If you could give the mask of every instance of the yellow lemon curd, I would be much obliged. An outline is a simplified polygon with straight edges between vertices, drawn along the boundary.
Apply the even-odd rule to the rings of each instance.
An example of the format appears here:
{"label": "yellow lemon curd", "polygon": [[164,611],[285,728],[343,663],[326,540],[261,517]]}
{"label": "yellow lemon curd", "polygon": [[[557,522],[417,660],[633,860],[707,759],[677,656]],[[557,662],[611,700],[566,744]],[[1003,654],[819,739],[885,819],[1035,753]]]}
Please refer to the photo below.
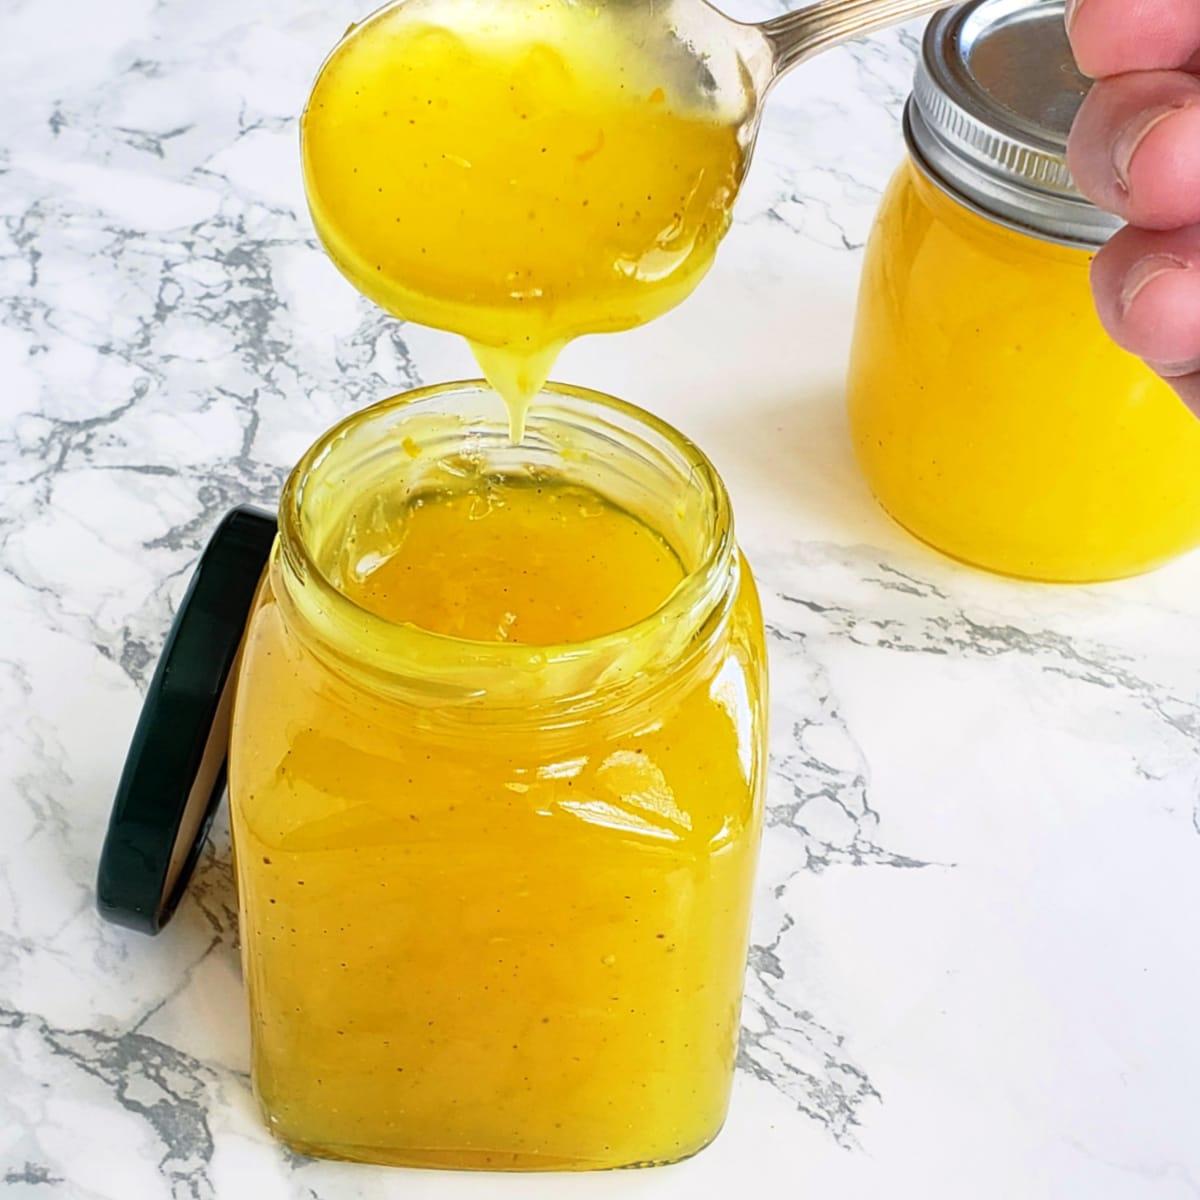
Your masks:
{"label": "yellow lemon curd", "polygon": [[1200,423],[1146,366],[1111,343],[1097,319],[1089,289],[1089,254],[1002,228],[956,203],[909,163],[898,175],[887,194],[867,251],[849,378],[849,413],[854,444],[867,480],[883,507],[912,533],[959,560],[1012,576],[1059,582],[1101,581],[1144,572],[1200,544]]}
{"label": "yellow lemon curd", "polygon": [[[435,486],[364,491],[347,517],[313,517],[326,598],[308,603],[313,564],[296,571],[277,550],[247,631],[232,735],[231,800],[257,1093],[273,1131],[303,1152],[399,1164],[496,1169],[594,1168],[673,1161],[698,1150],[717,1134],[726,1112],[735,1059],[763,776],[763,633],[752,578],[735,551],[727,603],[667,655],[651,649],[680,635],[668,607],[687,575],[672,530],[555,471],[481,474],[443,459]],[[501,664],[520,701],[463,695],[476,658]],[[566,710],[538,690],[550,656],[588,683]],[[406,693],[377,672],[389,654],[416,664]],[[332,650],[309,621],[329,620],[335,591],[345,640]]]}
{"label": "yellow lemon curd", "polygon": [[685,299],[709,268],[728,221],[745,162],[737,131],[742,114],[719,113],[685,72],[668,70],[629,30],[643,19],[636,6],[616,11],[559,0],[505,0],[504,4],[441,0],[412,0],[383,10],[350,31],[324,64],[302,119],[302,155],[307,193],[315,227],[330,256],[356,288],[394,315],[467,337],[488,380],[509,404],[514,440],[520,440],[525,413],[565,343],[583,334],[621,330],[649,321]]}

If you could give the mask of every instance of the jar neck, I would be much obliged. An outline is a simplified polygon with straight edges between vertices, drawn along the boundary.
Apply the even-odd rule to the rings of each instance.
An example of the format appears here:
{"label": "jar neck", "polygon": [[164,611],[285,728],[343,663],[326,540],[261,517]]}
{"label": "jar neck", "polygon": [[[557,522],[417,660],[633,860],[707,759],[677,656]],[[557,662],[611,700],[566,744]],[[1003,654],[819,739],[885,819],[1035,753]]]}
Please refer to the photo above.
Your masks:
{"label": "jar neck", "polygon": [[[548,386],[531,412],[526,436],[518,447],[509,442],[506,415],[497,397],[480,382],[425,388],[358,412],[323,436],[302,459],[285,486],[280,512],[280,550],[273,565],[272,582],[290,628],[309,650],[356,688],[366,688],[392,701],[440,710],[549,724],[580,721],[600,706],[631,704],[666,671],[676,672],[707,656],[723,630],[736,587],[738,566],[727,494],[712,464],[688,439],[648,414],[601,394],[559,385]],[[385,538],[410,497],[468,485],[475,478],[525,480],[550,477],[592,491],[635,516],[669,544],[685,570],[682,580],[658,608],[634,625],[586,641],[549,645],[468,641],[383,617],[350,599],[338,586],[348,549],[365,531],[373,544]]]}
{"label": "jar neck", "polygon": [[934,174],[917,154],[913,154],[905,166],[913,188],[922,205],[937,219],[971,242],[989,245],[1007,258],[1017,257],[1056,262],[1086,270],[1094,251],[1050,240],[1011,225],[980,209]]}
{"label": "jar neck", "polygon": [[1086,202],[1082,197],[1063,196],[1047,197],[991,173],[930,131],[915,100],[911,97],[904,110],[903,129],[910,157],[920,175],[955,204],[994,227],[1018,234],[1033,242],[1092,254],[1108,240],[1119,223]]}

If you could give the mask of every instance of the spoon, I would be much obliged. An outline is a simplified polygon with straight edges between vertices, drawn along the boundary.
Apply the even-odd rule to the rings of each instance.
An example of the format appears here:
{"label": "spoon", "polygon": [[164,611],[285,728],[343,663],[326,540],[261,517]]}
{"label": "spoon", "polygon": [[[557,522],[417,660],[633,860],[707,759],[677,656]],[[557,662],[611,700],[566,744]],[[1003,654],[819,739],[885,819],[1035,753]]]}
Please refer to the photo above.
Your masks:
{"label": "spoon", "polygon": [[[656,50],[662,62],[684,71],[691,66],[693,94],[708,96],[714,106],[741,110],[740,137],[747,151],[747,164],[769,90],[793,68],[828,49],[904,21],[948,7],[947,0],[820,0],[761,23],[737,22],[706,0],[665,0],[665,4],[635,0],[607,0],[615,9],[639,9],[650,16],[643,19],[642,37],[652,34],[660,40]],[[740,93],[740,105],[732,99]]]}
{"label": "spoon", "polygon": [[[820,0],[816,3],[756,25],[737,23],[739,36],[747,41],[746,58],[756,64],[755,83],[761,97],[773,82],[796,65],[831,47],[909,19],[928,14],[948,6],[944,0]],[[748,48],[756,35],[761,46],[757,52]],[[709,6],[705,0],[684,0],[687,4]],[[731,20],[720,14],[727,23]]]}
{"label": "spoon", "polygon": [[463,335],[509,409],[514,440],[519,440],[525,412],[567,342],[583,334],[627,329],[653,319],[687,298],[712,263],[750,160],[766,94],[785,72],[832,45],[944,6],[940,0],[824,0],[756,25],[737,21],[701,0],[394,0],[348,31],[322,66],[300,125],[306,190],[316,230],[332,259],[359,290],[396,316]]}

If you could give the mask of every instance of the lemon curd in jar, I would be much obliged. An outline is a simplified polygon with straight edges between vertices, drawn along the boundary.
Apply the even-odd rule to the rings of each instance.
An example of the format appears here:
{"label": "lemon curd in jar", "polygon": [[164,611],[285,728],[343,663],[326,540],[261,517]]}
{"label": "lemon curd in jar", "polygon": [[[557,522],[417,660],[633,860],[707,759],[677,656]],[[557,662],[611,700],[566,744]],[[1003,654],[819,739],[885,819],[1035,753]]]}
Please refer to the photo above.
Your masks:
{"label": "lemon curd in jar", "polygon": [[304,1152],[401,1164],[495,1169],[594,1168],[672,1161],[702,1148],[722,1125],[734,1067],[764,764],[762,626],[752,580],[731,540],[724,492],[697,450],[618,402],[560,388],[543,396],[519,453],[481,390],[448,387],[374,407],[324,438],[294,473],[281,508],[281,539],[247,631],[232,734],[231,799],[257,1094],[274,1132]]}
{"label": "lemon curd in jar", "polygon": [[[647,322],[686,298],[710,267],[745,166],[738,130],[747,111],[726,112],[694,84],[695,69],[671,68],[638,7],[590,6],[559,0],[508,0],[503,4],[455,0],[411,0],[387,7],[350,31],[324,64],[301,121],[305,182],[315,227],[330,256],[356,288],[395,315],[467,337],[486,375],[509,404],[518,437],[524,412],[566,342],[582,334],[621,330]],[[645,23],[645,38],[632,36]]]}
{"label": "lemon curd in jar", "polygon": [[849,411],[854,445],[868,482],[885,509],[914,534],[954,557],[1004,574],[1048,581],[1076,582],[1112,579],[1146,571],[1200,544],[1200,425],[1165,383],[1108,339],[1095,313],[1089,288],[1089,253],[1006,229],[958,203],[910,163],[903,166],[887,194],[867,250],[849,378]]}
{"label": "lemon curd in jar", "polygon": [[1060,0],[969,0],[935,14],[926,30],[903,125],[910,155],[887,191],[866,250],[848,382],[851,434],[868,483],[886,510],[909,530],[946,554],[998,573],[1050,582],[1097,582],[1147,571],[1200,543],[1200,426],[1166,384],[1108,339],[1096,315],[1089,287],[1090,258],[1120,225],[1078,193],[1066,161],[1069,128],[1093,83],[1076,69]]}

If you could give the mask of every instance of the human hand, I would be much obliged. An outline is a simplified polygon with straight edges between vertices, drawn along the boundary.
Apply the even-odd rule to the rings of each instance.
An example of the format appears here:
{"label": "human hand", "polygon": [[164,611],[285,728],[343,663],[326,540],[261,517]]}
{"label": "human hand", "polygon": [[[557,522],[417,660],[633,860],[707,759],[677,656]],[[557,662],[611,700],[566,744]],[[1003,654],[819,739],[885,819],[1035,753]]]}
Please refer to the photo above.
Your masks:
{"label": "human hand", "polygon": [[1200,416],[1200,0],[1067,0],[1067,24],[1080,70],[1098,80],[1080,111],[1071,135],[1068,161],[1079,188],[1096,204],[1129,222],[1097,255],[1091,274],[1097,309],[1109,335],[1167,379]]}

